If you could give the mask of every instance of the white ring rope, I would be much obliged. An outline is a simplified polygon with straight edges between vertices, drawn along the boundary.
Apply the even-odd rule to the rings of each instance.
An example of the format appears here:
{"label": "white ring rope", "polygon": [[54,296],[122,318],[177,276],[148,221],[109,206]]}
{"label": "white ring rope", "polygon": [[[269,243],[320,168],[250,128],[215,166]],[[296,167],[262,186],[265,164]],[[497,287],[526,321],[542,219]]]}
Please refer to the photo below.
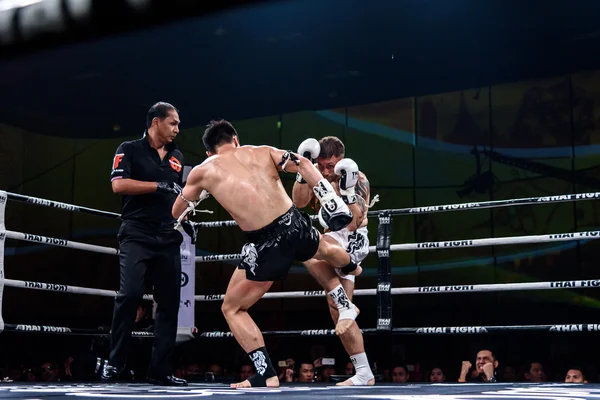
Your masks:
{"label": "white ring rope", "polygon": [[[572,289],[583,289],[600,288],[600,279],[592,280],[554,281],[518,283],[488,284],[450,285],[436,286],[392,288],[388,285],[380,284],[378,289],[358,289],[353,291],[355,296],[371,296],[376,295],[378,290],[383,291],[388,290],[394,295],[457,293],[493,292],[516,291],[541,290]],[[310,297],[321,297],[325,296],[325,291],[321,290],[308,291],[272,292],[264,294],[263,299],[301,298]],[[196,295],[195,300],[201,302],[220,301],[224,299],[224,294],[208,294],[206,295]]]}
{"label": "white ring rope", "polygon": [[14,231],[6,230],[6,237],[13,239],[38,243],[55,246],[84,250],[92,252],[119,255],[119,249],[71,241],[64,239],[55,238]]}
{"label": "white ring rope", "polygon": [[[584,289],[600,287],[600,279],[596,280],[584,280],[466,285],[452,285],[420,287],[391,288],[391,283],[379,284],[377,289],[360,289],[355,291],[354,295],[375,295],[381,291],[389,291],[391,295],[414,294],[515,291],[522,290]],[[501,245],[583,240],[591,240],[600,238],[600,231],[580,232],[493,238],[398,244],[390,245],[389,251],[461,248]],[[450,211],[565,202],[580,200],[600,199],[600,192],[587,193],[481,202],[455,204],[388,210],[384,210],[392,215],[421,214]],[[118,291],[46,283],[5,279],[1,273],[0,280],[3,286],[47,291],[115,297]],[[44,236],[6,230],[2,229],[8,238],[115,255],[120,254],[118,249],[76,242]],[[38,205],[114,218],[120,218],[118,214],[38,198],[0,191],[0,196],[3,192],[9,199]],[[318,297],[326,296],[323,290],[311,291],[279,292],[266,293],[262,298],[267,299]],[[241,259],[241,254],[195,256],[195,262],[209,262]],[[446,333],[444,328],[394,328],[393,332],[434,333]],[[234,220],[193,223],[199,227],[216,227],[237,226]],[[219,301],[224,299],[223,293],[214,295],[195,295],[195,301]],[[530,329],[524,325],[513,327],[497,327],[504,329]],[[377,257],[389,257],[387,250],[381,250]],[[146,294],[142,296],[146,300],[152,300],[152,295]],[[376,252],[376,246],[369,246],[369,252]],[[379,215],[382,211],[376,212],[370,211],[368,215]],[[547,325],[558,331],[555,327],[564,327],[557,325]],[[491,327],[477,327],[485,331]],[[316,215],[311,215],[312,220],[318,219]],[[600,330],[599,326],[592,330]],[[566,324],[564,329],[570,328]]]}
{"label": "white ring rope", "polygon": [[[90,288],[49,283],[29,281],[25,281],[9,279],[5,279],[5,286],[19,288],[38,290],[51,291],[63,293],[70,293],[101,296],[114,298],[117,295],[118,291],[102,289]],[[143,294],[143,300],[153,300],[153,296],[149,294]]]}
{"label": "white ring rope", "polygon": [[[589,280],[555,281],[516,283],[452,285],[394,288],[382,285],[377,289],[358,289],[354,291],[354,296],[371,296],[376,295],[378,290],[390,290],[392,295],[456,293],[493,292],[516,291],[543,290],[576,289],[585,289],[600,288],[600,279]],[[80,294],[115,297],[118,291],[40,282],[5,279],[5,286],[18,288]],[[261,299],[309,298],[326,296],[324,290],[308,290],[306,291],[271,292],[265,294]],[[195,295],[195,301],[203,302],[220,301],[224,299],[224,294]],[[153,295],[144,293],[143,300],[153,300]]]}
{"label": "white ring rope", "polygon": [[450,211],[455,211],[496,208],[500,207],[530,205],[557,203],[584,200],[589,200],[600,199],[600,192],[590,192],[586,193],[570,194],[565,195],[547,196],[523,198],[503,200],[451,204],[397,209],[374,211],[369,211],[367,216],[375,216],[382,212],[389,212],[392,216],[396,215],[417,214],[426,214]]}
{"label": "white ring rope", "polygon": [[[600,231],[586,231],[582,232],[550,234],[508,237],[476,239],[458,240],[435,242],[408,243],[404,244],[394,244],[390,246],[390,251],[424,250],[477,247],[499,245],[521,244],[540,243],[566,241],[587,240],[600,239]],[[370,246],[368,250],[372,253],[376,252],[376,246]],[[385,250],[380,251],[385,252]]]}
{"label": "white ring rope", "polygon": [[9,200],[13,200],[15,201],[48,207],[60,209],[73,212],[78,212],[115,219],[120,218],[120,214],[74,205],[40,198],[23,195],[9,192],[5,192]]}

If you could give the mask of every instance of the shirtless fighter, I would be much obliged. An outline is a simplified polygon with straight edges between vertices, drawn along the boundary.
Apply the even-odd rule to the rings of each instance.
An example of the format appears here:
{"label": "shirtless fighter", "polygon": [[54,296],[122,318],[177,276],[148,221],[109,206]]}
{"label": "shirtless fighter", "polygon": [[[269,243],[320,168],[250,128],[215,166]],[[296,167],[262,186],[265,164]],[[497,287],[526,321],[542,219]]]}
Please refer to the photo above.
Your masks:
{"label": "shirtless fighter", "polygon": [[242,250],[242,260],[232,276],[223,301],[222,311],[235,338],[253,362],[257,373],[245,381],[230,385],[237,388],[262,386],[279,387],[279,381],[266,349],[261,332],[248,313],[248,309],[268,291],[274,280],[285,278],[294,260],[305,261],[314,258],[327,261],[332,266],[357,273],[362,270],[353,263],[347,253],[341,246],[320,240],[320,233],[313,227],[309,216],[296,208],[284,189],[279,176],[280,171],[301,173],[323,206],[319,213],[319,220],[323,226],[335,231],[345,228],[352,220],[352,215],[347,205],[336,195],[332,186],[321,174],[311,161],[290,151],[285,151],[269,146],[240,146],[238,134],[229,121],[211,121],[202,138],[209,157],[200,165],[193,168],[187,179],[186,185],[172,207],[173,216],[179,220],[209,193],[228,211],[249,239]]}
{"label": "shirtless fighter", "polygon": [[[367,226],[367,215],[370,193],[369,183],[364,173],[360,172],[356,163],[348,158],[344,158],[345,146],[337,137],[329,136],[318,141],[312,138],[304,140],[298,148],[298,153],[310,159],[316,160],[318,168],[322,174],[336,189],[353,214],[353,220],[347,227],[334,232],[330,231],[325,234],[322,240],[343,246],[350,255],[353,262],[359,264],[369,254],[369,244]],[[338,268],[334,272],[326,260],[318,260],[313,258],[303,264],[329,294],[327,298],[331,315],[336,326],[336,332],[355,367],[356,375],[337,385],[373,385],[375,381],[365,351],[362,333],[354,320],[339,321],[340,315],[336,301],[336,293],[345,293],[351,305],[354,283],[355,276],[346,274]],[[293,187],[292,198],[297,207],[304,208],[315,199],[300,172]],[[319,209],[318,204],[313,204],[313,208]]]}

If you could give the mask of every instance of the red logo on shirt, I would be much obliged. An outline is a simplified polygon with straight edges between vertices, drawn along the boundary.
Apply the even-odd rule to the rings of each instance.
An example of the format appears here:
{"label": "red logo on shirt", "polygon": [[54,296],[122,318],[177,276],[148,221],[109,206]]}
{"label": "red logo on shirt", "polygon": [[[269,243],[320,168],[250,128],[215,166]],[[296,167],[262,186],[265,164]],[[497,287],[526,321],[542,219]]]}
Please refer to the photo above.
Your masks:
{"label": "red logo on shirt", "polygon": [[124,153],[118,153],[120,154],[116,154],[113,161],[113,171],[118,168],[119,164],[120,166],[121,161],[124,156]]}
{"label": "red logo on shirt", "polygon": [[177,172],[181,172],[182,167],[178,160],[173,156],[171,156],[171,158],[169,160],[170,166]]}

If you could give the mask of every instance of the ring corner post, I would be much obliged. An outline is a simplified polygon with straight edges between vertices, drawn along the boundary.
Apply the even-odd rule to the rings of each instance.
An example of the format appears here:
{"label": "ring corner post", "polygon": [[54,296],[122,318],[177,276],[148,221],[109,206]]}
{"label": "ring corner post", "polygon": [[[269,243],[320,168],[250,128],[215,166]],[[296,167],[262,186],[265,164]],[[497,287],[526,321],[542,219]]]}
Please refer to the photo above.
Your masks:
{"label": "ring corner post", "polygon": [[2,306],[4,285],[5,281],[4,264],[4,252],[6,235],[5,222],[5,210],[6,204],[8,200],[8,194],[4,191],[0,191],[0,333],[4,331],[4,321],[2,315]]}
{"label": "ring corner post", "polygon": [[392,312],[391,289],[391,261],[390,257],[391,229],[392,220],[391,213],[386,210],[378,213],[378,223],[376,249],[378,261],[377,272],[377,332],[391,334],[392,330]]}

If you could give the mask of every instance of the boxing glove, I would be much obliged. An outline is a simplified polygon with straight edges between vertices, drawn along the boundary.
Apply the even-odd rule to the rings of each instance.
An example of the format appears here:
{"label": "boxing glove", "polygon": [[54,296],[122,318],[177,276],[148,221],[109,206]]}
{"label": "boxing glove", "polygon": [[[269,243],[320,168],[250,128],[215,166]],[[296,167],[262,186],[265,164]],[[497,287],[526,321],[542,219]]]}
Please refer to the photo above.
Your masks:
{"label": "boxing glove", "polygon": [[[299,145],[297,153],[310,160],[313,162],[317,159],[320,153],[320,145],[318,141],[314,138],[310,138],[305,140]],[[298,172],[295,180],[301,184],[305,184],[306,182]]]}
{"label": "boxing glove", "polygon": [[191,221],[187,220],[184,220],[180,222],[183,229],[190,238],[191,240],[191,244],[195,244],[197,239],[197,231],[195,226]]}
{"label": "boxing glove", "polygon": [[330,182],[325,179],[321,179],[313,189],[313,190],[321,205],[318,215],[319,222],[323,227],[332,231],[338,231],[348,226],[354,218],[349,208],[335,192]]}
{"label": "boxing glove", "polygon": [[334,169],[334,173],[341,176],[339,181],[340,195],[343,201],[347,204],[352,204],[356,203],[355,185],[357,184],[359,176],[359,169],[357,164],[351,158],[345,158],[336,163]]}
{"label": "boxing glove", "polygon": [[182,190],[180,186],[177,183],[173,182],[157,182],[157,192],[173,194],[179,195],[180,194]]}

